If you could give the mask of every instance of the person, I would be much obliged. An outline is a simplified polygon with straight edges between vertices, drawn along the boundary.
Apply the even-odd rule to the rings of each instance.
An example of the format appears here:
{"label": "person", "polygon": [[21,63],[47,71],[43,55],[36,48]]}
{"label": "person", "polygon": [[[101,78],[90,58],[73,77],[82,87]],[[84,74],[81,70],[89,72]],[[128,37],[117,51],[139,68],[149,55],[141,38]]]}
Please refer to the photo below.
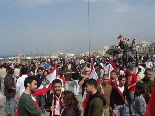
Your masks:
{"label": "person", "polygon": [[47,95],[45,107],[46,111],[50,112],[50,115],[48,116],[52,116],[52,112],[53,114],[53,116],[60,116],[60,112],[61,108],[60,100],[62,91],[62,81],[60,79],[56,79],[52,81],[53,93]]}
{"label": "person", "polygon": [[[133,71],[133,67],[129,66],[128,68],[127,66],[127,71],[128,77],[127,75],[127,80],[126,84],[129,90],[129,93],[132,98],[134,98],[134,94],[136,89],[137,77],[137,76]],[[134,106],[134,101],[129,100],[127,99],[129,106],[129,114],[132,115],[133,113],[134,111],[135,113]]]}
{"label": "person", "polygon": [[80,116],[81,113],[79,107],[79,103],[74,95],[71,91],[64,91],[63,93],[62,91],[61,100],[62,108],[61,112],[61,116]]}
{"label": "person", "polygon": [[37,79],[35,77],[31,76],[30,76],[26,78],[25,77],[24,84],[25,90],[22,94],[19,100],[18,107],[19,112],[19,116],[41,116],[41,110],[37,107],[39,107],[36,100],[32,95],[35,91],[37,88]]}
{"label": "person", "polygon": [[[145,75],[143,79],[142,79],[139,81],[143,83],[145,87],[147,92],[148,92],[149,96],[150,97],[153,90],[154,82],[155,81],[151,80],[152,74],[152,70],[150,68],[146,68],[144,74]],[[146,99],[146,104],[148,104],[149,99]]]}
{"label": "person", "polygon": [[111,105],[113,115],[118,116],[126,116],[126,106],[125,97],[131,101],[132,98],[131,97],[129,94],[129,90],[127,86],[125,85],[126,79],[126,77],[124,76],[120,76],[118,77],[119,83],[119,85],[118,86],[114,86],[112,90],[112,92],[110,100],[110,107]]}
{"label": "person", "polygon": [[69,88],[69,86],[71,82],[72,75],[72,71],[70,69],[69,70],[67,66],[63,67],[66,69],[63,71],[64,76],[66,80],[65,88],[66,92]]}
{"label": "person", "polygon": [[80,73],[77,65],[73,65],[72,67],[72,71],[76,73],[71,74],[73,75],[72,76],[74,87],[74,95],[78,95],[79,93],[79,87],[78,80],[79,82]]}
{"label": "person", "polygon": [[[25,78],[28,77],[28,73],[27,75],[28,71],[27,73],[28,69],[28,68],[24,66],[24,67],[21,68],[21,72],[22,76],[17,79],[16,88],[16,96],[17,98],[21,96],[24,91],[25,91],[24,82]],[[19,99],[17,99],[17,100],[18,100]]]}
{"label": "person", "polygon": [[[38,71],[38,73],[36,77],[37,77],[37,87],[39,88],[43,82],[44,80],[45,82],[46,78],[44,75],[44,68],[43,67],[39,67],[37,71]],[[36,98],[40,108],[41,108],[42,112],[45,113],[45,108],[44,110],[45,106],[45,95],[39,95],[37,96],[36,97]]]}
{"label": "person", "polygon": [[112,70],[110,74],[110,78],[108,82],[108,84],[109,84],[113,87],[114,86],[118,86],[118,82],[119,83],[117,78],[117,74],[115,70]]}
{"label": "person", "polygon": [[7,69],[7,73],[4,79],[4,94],[6,97],[6,108],[5,108],[7,116],[15,116],[15,112],[16,102],[14,98],[15,98],[15,96],[16,90],[15,92],[16,87],[15,89],[14,78],[12,76],[14,72],[14,70],[10,67],[8,68]]}
{"label": "person", "polygon": [[86,84],[85,89],[87,93],[90,93],[89,99],[85,110],[84,112],[84,116],[102,116],[103,111],[103,107],[106,103],[106,101],[103,96],[99,94],[97,89],[98,85],[96,80],[94,79],[90,79],[86,81]]}
{"label": "person", "polygon": [[135,99],[135,106],[136,116],[144,116],[144,114],[146,110],[146,102],[144,96],[146,92],[145,88],[143,83],[138,83],[136,84]]}
{"label": "person", "polygon": [[0,70],[0,89],[2,92],[4,88],[3,87],[3,81],[7,73],[6,70],[5,65],[1,65]]}
{"label": "person", "polygon": [[106,101],[106,105],[103,106],[103,112],[102,116],[109,116],[110,100],[110,99],[112,91],[112,87],[109,83],[108,85],[109,77],[109,75],[108,74],[104,74],[102,80],[103,78],[102,88],[104,91],[103,95],[101,90],[101,93],[105,99]]}
{"label": "person", "polygon": [[137,81],[138,81],[144,78],[145,75],[144,74],[141,70],[141,68],[138,68],[137,77]]}

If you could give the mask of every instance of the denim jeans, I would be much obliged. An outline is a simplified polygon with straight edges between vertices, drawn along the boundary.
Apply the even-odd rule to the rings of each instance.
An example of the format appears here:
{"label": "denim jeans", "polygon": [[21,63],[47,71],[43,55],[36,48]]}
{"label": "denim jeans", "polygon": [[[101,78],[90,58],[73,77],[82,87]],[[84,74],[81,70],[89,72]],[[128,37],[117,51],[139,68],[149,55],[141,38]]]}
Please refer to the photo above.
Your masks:
{"label": "denim jeans", "polygon": [[[133,113],[134,112],[135,112],[134,106],[135,108],[135,102],[133,101],[126,100],[128,101],[129,109],[129,114],[132,115]],[[134,99],[134,94],[135,92],[134,91],[130,91],[129,93],[132,99],[133,97]]]}
{"label": "denim jeans", "polygon": [[7,116],[8,115],[15,116],[15,114],[16,104],[17,104],[14,98],[15,97],[6,97],[6,108],[5,108]]}
{"label": "denim jeans", "polygon": [[69,87],[70,81],[66,81],[65,87],[65,91],[68,91]]}
{"label": "denim jeans", "polygon": [[73,80],[74,88],[74,95],[78,95],[79,93],[79,87],[80,87],[78,83],[79,80]]}
{"label": "denim jeans", "polygon": [[126,116],[126,105],[125,104],[123,105],[115,105],[115,109],[114,110],[116,111],[116,115],[114,116]]}

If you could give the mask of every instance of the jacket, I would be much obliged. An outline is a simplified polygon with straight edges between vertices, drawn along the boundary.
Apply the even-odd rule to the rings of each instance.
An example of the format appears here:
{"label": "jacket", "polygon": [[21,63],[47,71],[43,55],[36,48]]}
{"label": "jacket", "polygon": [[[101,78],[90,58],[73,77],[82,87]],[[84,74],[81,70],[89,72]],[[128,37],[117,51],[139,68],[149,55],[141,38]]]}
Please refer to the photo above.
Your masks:
{"label": "jacket", "polygon": [[14,87],[15,88],[14,78],[11,77],[11,75],[7,74],[4,79],[4,95],[7,97],[15,97],[15,95],[16,91],[11,88]]}
{"label": "jacket", "polygon": [[103,111],[103,107],[106,103],[106,101],[102,95],[101,96],[98,92],[93,95],[90,95],[90,97],[86,108],[84,114],[84,116],[102,116]]}

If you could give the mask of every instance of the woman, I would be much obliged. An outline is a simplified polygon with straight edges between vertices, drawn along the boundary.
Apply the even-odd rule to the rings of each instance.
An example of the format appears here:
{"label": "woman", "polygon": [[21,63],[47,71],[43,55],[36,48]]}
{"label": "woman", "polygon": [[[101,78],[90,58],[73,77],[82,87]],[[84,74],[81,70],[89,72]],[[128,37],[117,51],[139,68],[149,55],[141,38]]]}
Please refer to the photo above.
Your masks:
{"label": "woman", "polygon": [[61,101],[62,105],[61,116],[80,116],[79,103],[72,92],[70,91],[64,91],[62,94]]}
{"label": "woman", "polygon": [[146,108],[146,104],[144,96],[146,95],[146,91],[143,83],[139,82],[138,81],[136,85],[135,98],[135,106],[136,116],[144,116],[144,115]]}

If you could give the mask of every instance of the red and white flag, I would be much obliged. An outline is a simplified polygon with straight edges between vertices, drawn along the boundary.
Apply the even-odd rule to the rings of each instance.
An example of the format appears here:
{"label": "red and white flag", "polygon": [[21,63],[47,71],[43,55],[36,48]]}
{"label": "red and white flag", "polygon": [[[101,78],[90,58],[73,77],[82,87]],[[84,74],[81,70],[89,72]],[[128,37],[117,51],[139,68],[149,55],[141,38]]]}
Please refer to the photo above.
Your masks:
{"label": "red and white flag", "polygon": [[116,38],[121,39],[124,37],[121,35],[120,35]]}
{"label": "red and white flag", "polygon": [[43,86],[43,82],[38,89],[37,89],[33,95],[34,96],[46,94],[48,91],[52,89],[52,82],[55,78],[56,80],[56,65],[47,76],[46,79],[47,79],[49,83],[45,86],[44,84]]}
{"label": "red and white flag", "polygon": [[[89,99],[90,93],[87,93],[85,89],[82,99],[82,106],[85,110],[86,109],[87,103]],[[95,79],[98,83],[99,85],[100,83],[99,79],[98,81],[98,76],[94,68],[94,65],[92,65],[91,71],[89,75],[89,78],[87,79]]]}

